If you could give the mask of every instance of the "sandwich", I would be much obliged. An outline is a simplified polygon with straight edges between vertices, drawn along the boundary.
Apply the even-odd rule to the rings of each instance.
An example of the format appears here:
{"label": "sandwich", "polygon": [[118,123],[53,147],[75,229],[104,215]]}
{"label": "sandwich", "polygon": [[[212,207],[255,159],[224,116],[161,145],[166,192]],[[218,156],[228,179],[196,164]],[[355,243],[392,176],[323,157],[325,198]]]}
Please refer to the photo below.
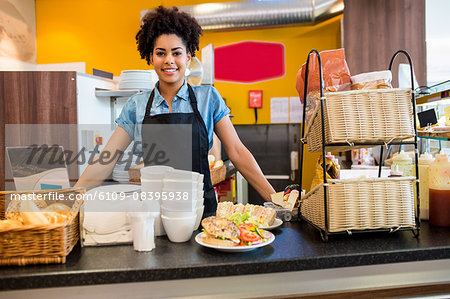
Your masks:
{"label": "sandwich", "polygon": [[212,216],[202,220],[201,222],[204,232],[202,236],[202,241],[208,244],[222,246],[234,246],[239,245],[240,241],[239,237],[240,235],[240,229],[238,225],[232,221],[226,218]]}
{"label": "sandwich", "polygon": [[245,221],[256,223],[258,226],[265,227],[271,226],[274,222],[276,217],[276,212],[274,209],[268,208],[258,205],[246,204],[245,206],[241,204],[237,204],[235,205],[231,202],[220,202],[217,207],[216,214],[218,217],[222,217],[234,220],[235,216],[233,216],[238,214],[243,215],[248,215],[248,219]]}

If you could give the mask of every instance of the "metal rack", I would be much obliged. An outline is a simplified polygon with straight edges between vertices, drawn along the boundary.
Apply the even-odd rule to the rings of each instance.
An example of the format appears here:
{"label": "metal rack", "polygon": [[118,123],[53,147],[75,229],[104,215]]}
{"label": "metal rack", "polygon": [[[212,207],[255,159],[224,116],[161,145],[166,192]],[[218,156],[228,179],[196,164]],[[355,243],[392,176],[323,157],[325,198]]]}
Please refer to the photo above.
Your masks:
{"label": "metal rack", "polygon": [[[321,122],[321,128],[323,168],[324,207],[325,229],[319,227],[304,217],[303,217],[299,206],[299,219],[306,221],[314,227],[318,229],[323,240],[327,241],[329,235],[340,234],[346,234],[374,232],[390,232],[404,230],[411,230],[416,238],[418,238],[420,229],[420,210],[419,187],[418,154],[418,145],[416,117],[416,107],[414,91],[413,66],[412,60],[408,52],[401,50],[397,51],[391,59],[388,70],[392,70],[392,66],[395,59],[399,54],[404,54],[407,58],[410,65],[412,94],[411,95],[411,102],[413,114],[414,136],[414,141],[389,142],[389,146],[394,145],[405,145],[407,144],[414,145],[415,151],[416,192],[416,201],[415,228],[404,228],[400,227],[393,229],[371,229],[335,232],[329,232],[327,201],[327,187],[328,189],[326,174],[326,147],[347,146],[347,143],[325,143],[325,136],[324,111],[324,90],[322,63],[320,55],[316,49],[312,49],[308,55],[306,64],[304,86],[304,99],[303,112],[300,165],[300,185],[302,189],[303,169],[304,147],[306,143],[305,128],[306,102],[307,96],[309,59],[312,53],[316,54],[319,65],[320,88]],[[381,146],[378,174],[378,177],[381,177],[383,149],[386,144],[382,142],[362,142],[358,143],[352,143],[353,146]]]}

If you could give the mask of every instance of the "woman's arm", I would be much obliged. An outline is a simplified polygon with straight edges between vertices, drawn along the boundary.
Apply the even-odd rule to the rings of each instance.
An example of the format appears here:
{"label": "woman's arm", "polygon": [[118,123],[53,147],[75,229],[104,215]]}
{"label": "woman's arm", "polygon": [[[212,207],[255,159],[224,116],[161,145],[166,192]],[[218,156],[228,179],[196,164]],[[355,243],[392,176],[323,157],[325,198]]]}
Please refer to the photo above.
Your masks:
{"label": "woman's arm", "polygon": [[215,132],[223,144],[226,151],[230,159],[235,167],[262,197],[267,201],[271,201],[270,195],[276,193],[273,188],[264,176],[259,166],[253,156],[240,140],[228,116],[224,116],[220,121],[215,124]]}
{"label": "woman's arm", "polygon": [[[128,134],[123,128],[118,126],[104,148],[94,159],[93,163],[88,166],[77,182],[74,187],[84,187],[88,190],[101,184],[109,175],[112,171],[116,163],[120,156],[120,153],[123,153],[132,140]],[[99,157],[103,157],[101,164],[99,161]]]}

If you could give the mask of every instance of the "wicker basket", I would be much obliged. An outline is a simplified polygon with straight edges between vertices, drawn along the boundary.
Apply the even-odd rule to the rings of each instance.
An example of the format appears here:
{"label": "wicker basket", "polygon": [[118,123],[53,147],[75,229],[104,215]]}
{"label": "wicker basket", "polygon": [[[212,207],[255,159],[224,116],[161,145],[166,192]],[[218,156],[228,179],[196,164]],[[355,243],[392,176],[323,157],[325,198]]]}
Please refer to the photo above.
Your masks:
{"label": "wicker basket", "polygon": [[[0,266],[5,265],[16,265],[62,263],[66,263],[66,257],[77,243],[79,238],[79,214],[78,212],[83,201],[82,196],[85,192],[85,188],[66,188],[68,189],[33,191],[17,191],[12,192],[4,191],[0,192],[0,201],[3,206],[8,202],[6,210],[0,215],[0,219],[5,219],[5,214],[9,220],[18,217],[21,200],[10,200],[12,194],[48,194],[54,192],[65,199],[65,204],[69,203],[72,205],[67,224],[34,225],[26,225],[18,227],[6,229],[0,229]],[[45,200],[46,203],[53,203],[55,201]]]}
{"label": "wicker basket", "polygon": [[[414,130],[412,114],[411,95],[411,89],[380,89],[376,90],[357,90],[351,91],[326,93],[324,101],[325,142],[329,144],[334,143],[347,143],[349,146],[337,146],[332,149],[336,151],[344,151],[358,148],[351,144],[356,142],[360,143],[364,142],[371,143],[378,142],[387,143],[403,140],[414,136]],[[322,150],[321,106],[319,104],[308,124],[307,129],[305,134],[309,152],[318,152]]]}
{"label": "wicker basket", "polygon": [[[347,232],[355,230],[411,228],[416,228],[415,220],[414,185],[416,177],[399,177],[397,178],[378,178],[362,179],[328,180],[327,194],[328,226],[328,232]],[[302,199],[300,208],[302,216],[315,225],[325,231],[324,187],[322,183],[314,188],[306,195]]]}

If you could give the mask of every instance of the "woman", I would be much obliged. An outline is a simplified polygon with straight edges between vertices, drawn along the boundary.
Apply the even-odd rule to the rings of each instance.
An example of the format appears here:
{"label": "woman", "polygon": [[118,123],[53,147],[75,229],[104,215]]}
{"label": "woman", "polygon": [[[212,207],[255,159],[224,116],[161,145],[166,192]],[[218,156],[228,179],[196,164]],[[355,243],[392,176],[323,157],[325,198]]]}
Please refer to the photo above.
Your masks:
{"label": "woman", "polygon": [[[149,144],[152,140],[151,128],[157,125],[181,125],[185,124],[192,128],[192,171],[204,173],[204,217],[215,213],[217,202],[210,178],[208,158],[208,152],[213,142],[213,131],[219,137],[230,159],[236,168],[266,201],[270,201],[270,195],[276,192],[265,178],[253,156],[241,142],[228,116],[229,111],[217,90],[211,86],[190,86],[185,79],[185,71],[195,53],[199,48],[199,39],[202,29],[194,18],[176,8],[165,8],[161,6],[146,15],[136,36],[137,43],[141,58],[146,59],[147,63],[153,65],[159,80],[152,91],[138,93],[128,100],[116,122],[119,125],[103,150],[112,153],[125,150],[133,139],[136,150],[142,152],[144,157],[151,155]],[[96,186],[107,177],[118,158],[108,165],[92,164],[85,171],[76,185],[91,188]],[[172,134],[165,131],[164,140],[169,139]],[[178,145],[180,152],[184,152],[183,144]]]}

